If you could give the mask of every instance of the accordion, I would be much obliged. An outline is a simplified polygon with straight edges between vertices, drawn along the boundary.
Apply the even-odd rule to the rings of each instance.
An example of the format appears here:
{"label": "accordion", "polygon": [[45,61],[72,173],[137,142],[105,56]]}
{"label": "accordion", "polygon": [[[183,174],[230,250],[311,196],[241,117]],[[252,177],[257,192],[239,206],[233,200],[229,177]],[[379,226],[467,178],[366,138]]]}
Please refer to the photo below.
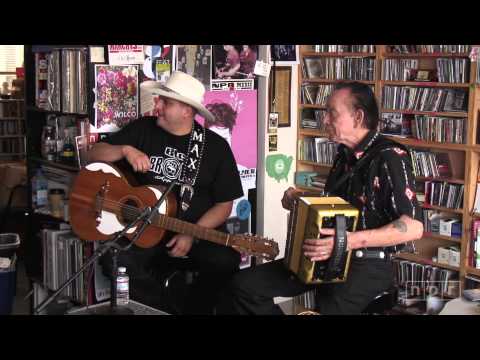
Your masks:
{"label": "accordion", "polygon": [[[289,217],[286,248],[284,260],[284,265],[290,270],[295,273],[300,280],[307,284],[332,283],[346,281],[352,251],[346,251],[347,245],[346,231],[355,231],[359,214],[358,210],[340,197],[301,197],[295,200]],[[318,231],[323,228],[335,228],[334,246],[331,257],[324,261],[310,261],[303,253],[302,245],[305,239],[321,238]]]}

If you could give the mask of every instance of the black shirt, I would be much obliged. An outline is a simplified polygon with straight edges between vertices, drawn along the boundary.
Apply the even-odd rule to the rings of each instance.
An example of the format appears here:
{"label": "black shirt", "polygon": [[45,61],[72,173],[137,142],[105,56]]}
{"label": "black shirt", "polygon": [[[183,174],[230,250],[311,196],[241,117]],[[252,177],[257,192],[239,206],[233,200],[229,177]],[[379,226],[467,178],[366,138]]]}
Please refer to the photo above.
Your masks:
{"label": "black shirt", "polygon": [[373,229],[383,226],[397,219],[403,214],[422,222],[422,213],[415,195],[415,183],[410,156],[407,148],[400,144],[386,138],[377,132],[372,130],[367,135],[353,150],[342,144],[338,147],[338,152],[326,184],[326,191],[329,192],[345,172],[350,170],[359,160],[368,155],[374,149],[379,151],[359,169],[332,194],[342,197],[360,211],[360,215],[356,230]]}
{"label": "black shirt", "polygon": [[[151,164],[150,169],[145,173],[137,172],[133,174],[141,185],[168,185],[172,180],[181,182],[182,168],[189,159],[184,155],[187,154],[190,135],[177,136],[169,133],[156,124],[157,117],[141,117],[104,140],[113,145],[131,145],[149,156]],[[223,138],[209,129],[205,129],[205,146],[202,158],[200,162],[200,169],[194,187],[194,194],[189,208],[181,217],[187,221],[194,223],[217,202],[225,202],[234,200],[242,196],[243,192],[240,178],[233,154],[229,145]],[[178,201],[179,186],[175,186]],[[220,226],[219,230],[225,230],[224,226]],[[180,210],[180,204],[176,207]]]}

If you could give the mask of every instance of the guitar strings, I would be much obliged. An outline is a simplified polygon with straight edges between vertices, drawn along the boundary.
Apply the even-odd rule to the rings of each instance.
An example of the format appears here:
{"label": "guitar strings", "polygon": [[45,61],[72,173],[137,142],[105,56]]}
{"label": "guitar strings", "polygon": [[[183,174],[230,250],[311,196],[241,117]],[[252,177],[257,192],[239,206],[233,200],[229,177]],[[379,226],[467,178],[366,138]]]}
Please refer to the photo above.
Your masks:
{"label": "guitar strings", "polygon": [[[127,205],[118,201],[110,200],[102,196],[97,196],[96,198],[97,202],[99,200],[106,204],[115,205],[119,207],[123,212],[123,214],[127,215],[128,216],[137,216],[141,211],[139,208],[131,205]],[[156,214],[158,215],[162,218],[166,220],[168,218],[162,214]],[[206,229],[207,231],[211,231],[213,229]],[[253,248],[249,249],[252,253],[253,249]],[[214,230],[213,228],[214,232],[218,232]]]}

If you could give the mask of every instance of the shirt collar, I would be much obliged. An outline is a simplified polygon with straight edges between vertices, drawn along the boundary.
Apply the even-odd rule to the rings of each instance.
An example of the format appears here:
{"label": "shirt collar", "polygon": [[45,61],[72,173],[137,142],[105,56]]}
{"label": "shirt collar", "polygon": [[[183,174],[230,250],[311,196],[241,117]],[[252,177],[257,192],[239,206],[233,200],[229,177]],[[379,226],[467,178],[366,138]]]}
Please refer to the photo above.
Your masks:
{"label": "shirt collar", "polygon": [[376,130],[370,130],[367,134],[353,150],[351,150],[347,147],[345,147],[347,153],[350,157],[354,157],[358,161],[367,151],[372,145],[378,137],[380,133]]}

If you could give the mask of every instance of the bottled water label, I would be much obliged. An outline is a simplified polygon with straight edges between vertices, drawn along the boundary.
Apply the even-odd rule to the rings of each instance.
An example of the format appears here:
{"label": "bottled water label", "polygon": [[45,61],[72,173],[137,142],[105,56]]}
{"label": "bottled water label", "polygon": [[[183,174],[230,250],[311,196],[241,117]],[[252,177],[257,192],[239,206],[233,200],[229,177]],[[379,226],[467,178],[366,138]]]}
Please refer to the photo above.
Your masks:
{"label": "bottled water label", "polygon": [[129,278],[127,277],[118,277],[117,282],[117,305],[127,305],[129,302]]}

